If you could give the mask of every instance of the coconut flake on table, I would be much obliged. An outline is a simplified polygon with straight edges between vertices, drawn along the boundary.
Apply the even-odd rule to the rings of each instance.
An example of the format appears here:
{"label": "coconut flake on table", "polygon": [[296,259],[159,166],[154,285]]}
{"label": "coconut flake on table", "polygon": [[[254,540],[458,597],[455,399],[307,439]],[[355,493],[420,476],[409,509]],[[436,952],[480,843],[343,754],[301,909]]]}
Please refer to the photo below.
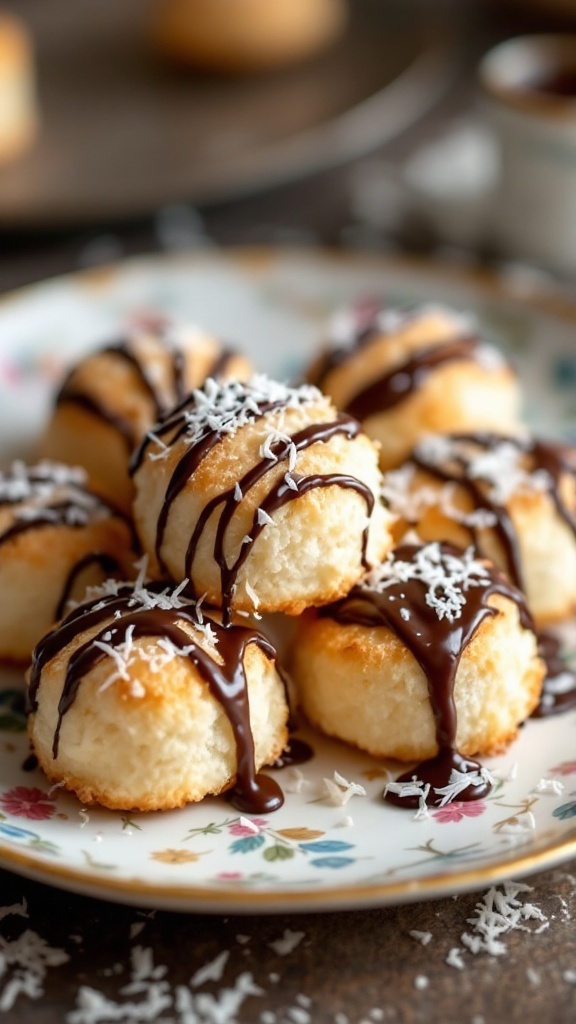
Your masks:
{"label": "coconut flake on table", "polygon": [[[0,934],[0,981],[2,985],[0,992],[0,1013],[6,1013],[11,1010],[21,994],[31,999],[40,999],[44,994],[44,981],[48,968],[60,966],[69,960],[69,956],[63,949],[51,947],[38,933],[28,928],[17,938],[10,940]],[[28,919],[27,902],[23,901],[0,909],[0,921],[11,915]]]}
{"label": "coconut flake on table", "polygon": [[434,794],[443,797],[438,807],[443,807],[448,803],[457,799],[460,794],[470,786],[475,788],[482,787],[486,784],[492,786],[494,783],[494,778],[487,768],[481,767],[478,771],[470,772],[462,772],[455,768],[452,768],[448,784],[443,787],[434,787]]}
{"label": "coconut flake on table", "polygon": [[[549,926],[549,921],[539,907],[529,902],[523,902],[524,895],[534,891],[532,886],[522,883],[510,881],[503,883],[501,887],[491,887],[476,904],[473,916],[466,921],[474,928],[472,934],[465,932],[461,935],[461,941],[472,954],[485,952],[492,956],[504,955],[508,948],[501,940],[501,936],[513,930],[532,931],[537,934]],[[528,922],[539,922],[539,927],[533,930],[526,927]]]}
{"label": "coconut flake on table", "polygon": [[409,932],[409,935],[412,937],[422,945],[425,946],[429,944],[433,937],[432,933],[429,931],[422,931],[414,929]]}
{"label": "coconut flake on table", "polygon": [[301,931],[296,931],[289,929],[285,929],[282,937],[269,943],[269,947],[276,953],[281,956],[286,956],[293,952],[296,947],[301,943],[305,936],[305,932]]}

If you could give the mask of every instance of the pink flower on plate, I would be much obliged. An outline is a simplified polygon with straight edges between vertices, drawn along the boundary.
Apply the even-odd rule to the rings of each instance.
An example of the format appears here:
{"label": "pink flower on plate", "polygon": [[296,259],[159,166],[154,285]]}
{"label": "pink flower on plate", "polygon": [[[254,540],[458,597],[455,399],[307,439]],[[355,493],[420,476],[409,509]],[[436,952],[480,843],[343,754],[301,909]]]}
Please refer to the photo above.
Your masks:
{"label": "pink flower on plate", "polygon": [[27,818],[33,820],[43,820],[51,818],[54,814],[56,809],[54,799],[46,793],[37,788],[18,786],[5,792],[0,795],[0,806],[5,813],[15,816]]}
{"label": "pink flower on plate", "polygon": [[216,878],[222,881],[238,881],[243,877],[241,872],[225,872],[219,872],[216,876]]}
{"label": "pink flower on plate", "polygon": [[3,379],[7,384],[14,385],[18,383],[21,376],[16,366],[4,360],[0,365],[0,379]]}
{"label": "pink flower on plate", "polygon": [[481,800],[467,802],[463,801],[455,801],[433,810],[432,814],[435,819],[441,823],[457,822],[467,817],[476,817],[482,814],[486,808],[485,803]]}
{"label": "pink flower on plate", "polygon": [[230,834],[239,837],[246,837],[259,834],[258,833],[269,824],[266,819],[254,818],[250,819],[244,818],[228,827]]}
{"label": "pink flower on plate", "polygon": [[551,773],[563,775],[568,775],[576,772],[576,761],[565,761],[551,769],[550,768]]}

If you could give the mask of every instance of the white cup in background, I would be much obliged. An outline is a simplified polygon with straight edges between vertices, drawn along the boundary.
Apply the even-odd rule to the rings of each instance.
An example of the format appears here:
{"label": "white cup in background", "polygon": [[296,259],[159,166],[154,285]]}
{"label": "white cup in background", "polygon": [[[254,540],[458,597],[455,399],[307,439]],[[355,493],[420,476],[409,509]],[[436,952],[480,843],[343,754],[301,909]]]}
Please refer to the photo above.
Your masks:
{"label": "white cup in background", "polygon": [[488,233],[502,254],[513,259],[526,260],[567,276],[576,277],[576,34],[526,36],[504,42],[488,53],[480,65],[480,77],[486,115],[496,137],[500,154],[500,167],[488,213]]}

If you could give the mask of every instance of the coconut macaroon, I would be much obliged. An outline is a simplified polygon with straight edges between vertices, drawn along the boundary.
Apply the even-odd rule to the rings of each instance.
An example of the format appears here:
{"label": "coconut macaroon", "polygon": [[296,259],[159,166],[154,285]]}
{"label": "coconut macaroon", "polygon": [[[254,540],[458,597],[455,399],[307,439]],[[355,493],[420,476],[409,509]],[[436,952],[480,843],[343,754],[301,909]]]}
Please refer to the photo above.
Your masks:
{"label": "coconut macaroon", "polygon": [[428,803],[477,798],[486,791],[487,777],[470,755],[499,753],[515,737],[518,727],[538,704],[545,669],[537,650],[537,642],[522,594],[490,564],[475,557],[471,549],[465,552],[437,544],[400,546],[342,600],[316,613],[306,613],[295,641],[292,669],[303,711],[312,723],[329,735],[348,742],[376,756],[420,763],[406,778],[417,777],[416,791],[400,795],[421,798],[424,786]]}
{"label": "coconut macaroon", "polygon": [[202,614],[199,604],[184,597],[182,585],[144,584],[141,579],[130,586],[109,581],[78,607],[36,646],[29,676],[29,736],[40,765],[51,780],[75,792],[84,804],[95,802],[112,809],[157,810],[175,808],[232,789],[232,800],[239,809],[254,813],[273,810],[282,804],[282,794],[272,779],[258,773],[261,766],[275,762],[287,741],[288,705],[273,646],[262,635],[244,626],[224,626]]}
{"label": "coconut macaroon", "polygon": [[312,386],[291,388],[258,375],[245,384],[232,381],[219,384],[211,379],[154,427],[133,460],[135,522],[143,547],[159,569],[177,579],[188,578],[197,595],[205,595],[209,603],[223,608],[226,622],[231,610],[299,613],[308,606],[324,604],[344,595],[368,567],[381,559],[391,546],[390,513],[376,500],[381,482],[376,449],[353,418],[337,413],[329,399]]}
{"label": "coconut macaroon", "polygon": [[201,385],[208,375],[243,378],[251,375],[250,365],[244,356],[224,348],[216,338],[194,326],[178,325],[158,317],[143,321],[125,337],[92,351],[70,371],[56,398],[54,411],[41,444],[41,454],[45,457],[85,467],[98,491],[129,513],[134,492],[128,471],[129,459],[134,449],[157,419],[195,388]]}
{"label": "coconut macaroon", "polygon": [[527,438],[511,438],[490,434],[428,436],[416,446],[409,461],[400,469],[385,474],[383,492],[386,502],[400,518],[397,530],[413,526],[424,541],[445,540],[464,547],[472,541],[479,551],[498,565],[525,594],[534,619],[539,627],[567,617],[576,605],[576,459],[574,451],[560,444]]}
{"label": "coconut macaroon", "polygon": [[0,473],[0,660],[29,663],[34,644],[62,614],[68,601],[81,599],[89,585],[98,583],[112,575],[129,576],[135,558],[132,528],[124,517],[88,488],[85,470],[48,462],[29,467],[16,461],[8,470]]}
{"label": "coconut macaroon", "polygon": [[328,347],[310,368],[306,378],[332,398],[336,406],[360,420],[366,433],[380,443],[380,466],[385,469],[400,465],[423,433],[487,429],[507,433],[519,432],[520,393],[516,375],[498,351],[479,337],[473,320],[442,306],[427,306],[405,309],[381,309],[372,305],[343,311],[332,320]]}

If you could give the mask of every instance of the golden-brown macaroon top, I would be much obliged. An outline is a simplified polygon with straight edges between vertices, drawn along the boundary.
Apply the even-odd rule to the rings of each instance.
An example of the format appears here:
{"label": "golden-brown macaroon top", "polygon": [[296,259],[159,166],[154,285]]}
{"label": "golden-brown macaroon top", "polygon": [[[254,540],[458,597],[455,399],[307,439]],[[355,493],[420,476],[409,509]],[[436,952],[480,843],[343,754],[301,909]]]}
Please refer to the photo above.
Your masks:
{"label": "golden-brown macaroon top", "polygon": [[31,467],[19,461],[0,474],[0,658],[28,662],[35,642],[63,612],[69,599],[81,600],[87,586],[95,584],[114,574],[124,577],[130,575],[134,557],[134,534],[130,523],[89,487],[86,473],[82,469],[45,461]]}
{"label": "golden-brown macaroon top", "polygon": [[112,808],[169,809],[234,786],[233,797],[238,807],[255,813],[277,808],[283,800],[273,780],[257,774],[261,765],[275,761],[285,745],[288,710],[283,682],[276,668],[276,651],[266,638],[245,624],[225,628],[185,594],[185,587],[163,582],[144,584],[145,564],[133,585],[110,580],[92,592],[88,600],[73,610],[36,647],[29,677],[30,738],[46,775],[65,784],[85,801],[95,801]]}
{"label": "golden-brown macaroon top", "polygon": [[199,594],[206,593],[211,604],[244,610],[300,612],[311,604],[320,604],[344,594],[369,564],[373,564],[390,548],[389,513],[375,500],[380,483],[376,449],[353,418],[336,412],[330,401],[312,386],[291,387],[258,374],[245,383],[209,381],[151,430],[132,463],[137,494],[134,505],[135,522],[143,545],[153,562],[176,579],[189,578]]}
{"label": "golden-brown macaroon top", "polygon": [[566,445],[527,436],[515,438],[482,432],[459,435],[430,435],[421,440],[404,466],[384,474],[383,497],[398,516],[397,537],[408,527],[416,528],[423,541],[444,540],[463,546],[472,543],[503,570],[526,593],[529,605],[539,625],[567,616],[576,603],[576,476],[574,454]]}
{"label": "golden-brown macaroon top", "polygon": [[396,549],[344,599],[305,618],[295,643],[292,668],[304,712],[324,731],[381,757],[421,761],[407,776],[426,786],[430,804],[447,799],[476,799],[486,792],[487,777],[469,755],[502,750],[538,703],[544,671],[532,625],[522,594],[488,563],[475,557],[472,548],[465,552],[441,544],[405,545]]}
{"label": "golden-brown macaroon top", "polygon": [[193,325],[172,322],[160,315],[142,319],[122,337],[91,351],[70,370],[56,397],[55,408],[41,444],[41,452],[46,457],[84,466],[98,489],[126,512],[130,512],[133,492],[128,475],[128,463],[131,453],[154,423],[193,389],[201,386],[208,375],[243,378],[250,374],[251,368],[246,358],[233,349],[225,347],[216,337]]}
{"label": "golden-brown macaroon top", "polygon": [[333,318],[328,345],[308,370],[307,378],[331,396],[337,407],[360,419],[367,433],[381,444],[381,468],[388,468],[400,464],[423,433],[462,430],[490,429],[508,433],[518,431],[519,390],[516,376],[499,351],[481,338],[473,319],[444,306],[428,305],[412,308],[381,308],[373,303],[341,311]]}

